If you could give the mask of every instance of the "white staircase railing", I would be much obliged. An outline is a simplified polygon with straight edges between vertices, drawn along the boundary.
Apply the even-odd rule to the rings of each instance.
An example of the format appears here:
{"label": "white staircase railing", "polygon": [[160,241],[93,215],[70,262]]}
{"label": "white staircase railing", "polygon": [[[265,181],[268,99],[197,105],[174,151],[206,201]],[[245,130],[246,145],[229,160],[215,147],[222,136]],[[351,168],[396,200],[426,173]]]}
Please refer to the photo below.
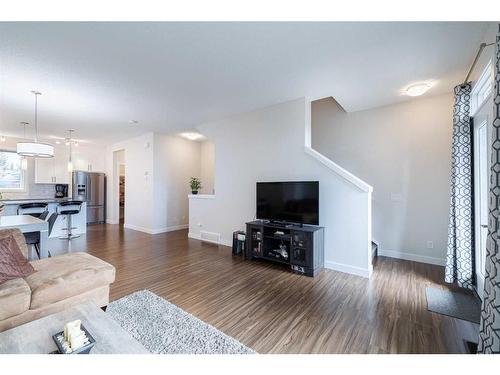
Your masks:
{"label": "white staircase railing", "polygon": [[312,133],[311,114],[312,100],[306,98],[305,103],[306,106],[305,111],[305,152],[320,162],[340,176],[354,185],[364,192],[370,193],[373,191],[373,187],[361,179],[337,164],[322,154],[312,148]]}
{"label": "white staircase railing", "polygon": [[[353,185],[358,188],[361,192],[366,193],[366,204],[367,226],[364,230],[366,230],[366,251],[367,261],[368,277],[370,277],[373,269],[372,262],[372,197],[373,187],[366,182],[340,166],[327,157],[312,148],[312,131],[311,116],[312,100],[306,98],[305,103],[305,152],[312,157],[339,176]],[[363,232],[363,227],[359,229]]]}

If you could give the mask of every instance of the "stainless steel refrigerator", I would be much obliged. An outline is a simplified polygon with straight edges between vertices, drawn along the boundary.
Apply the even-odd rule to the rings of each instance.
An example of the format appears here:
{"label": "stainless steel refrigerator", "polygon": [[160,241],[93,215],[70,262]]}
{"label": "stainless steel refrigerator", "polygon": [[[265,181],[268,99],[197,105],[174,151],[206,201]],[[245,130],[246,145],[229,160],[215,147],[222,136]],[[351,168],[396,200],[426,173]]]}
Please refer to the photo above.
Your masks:
{"label": "stainless steel refrigerator", "polygon": [[87,203],[87,223],[105,223],[106,192],[106,177],[104,173],[100,173],[79,171],[74,171],[72,177],[72,195],[73,199],[83,201]]}

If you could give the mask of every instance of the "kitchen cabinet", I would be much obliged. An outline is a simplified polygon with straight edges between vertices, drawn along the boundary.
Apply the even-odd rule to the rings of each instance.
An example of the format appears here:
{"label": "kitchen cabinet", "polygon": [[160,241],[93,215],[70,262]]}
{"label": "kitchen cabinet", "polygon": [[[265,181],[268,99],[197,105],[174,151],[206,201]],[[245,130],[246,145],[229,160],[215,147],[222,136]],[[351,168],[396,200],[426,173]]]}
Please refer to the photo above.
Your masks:
{"label": "kitchen cabinet", "polygon": [[[35,164],[35,183],[40,184],[57,184],[55,183],[67,184],[71,184],[71,173],[68,172],[69,151],[69,147],[64,145],[60,145],[55,148],[54,157],[49,159],[36,159]],[[87,145],[80,144],[77,148],[75,145],[72,149],[72,162],[74,171],[101,172],[105,172],[105,149],[92,147]]]}
{"label": "kitchen cabinet", "polygon": [[68,171],[68,157],[65,152],[60,152],[59,153],[57,149],[53,158],[41,159],[35,159],[35,183],[40,184],[69,184],[70,180],[70,174]]}
{"label": "kitchen cabinet", "polygon": [[70,174],[71,174],[68,170],[68,163],[69,159],[65,157],[63,158],[59,156],[59,157],[55,156],[57,157],[54,157],[54,179],[55,183],[69,184],[70,182]]}
{"label": "kitchen cabinet", "polygon": [[73,153],[74,170],[84,171],[91,172],[104,172],[105,167],[104,166],[104,154],[94,153],[89,152],[87,153],[79,152],[77,153]]}
{"label": "kitchen cabinet", "polygon": [[50,184],[54,183],[54,162],[51,157],[46,159],[35,159],[35,183],[40,184]]}

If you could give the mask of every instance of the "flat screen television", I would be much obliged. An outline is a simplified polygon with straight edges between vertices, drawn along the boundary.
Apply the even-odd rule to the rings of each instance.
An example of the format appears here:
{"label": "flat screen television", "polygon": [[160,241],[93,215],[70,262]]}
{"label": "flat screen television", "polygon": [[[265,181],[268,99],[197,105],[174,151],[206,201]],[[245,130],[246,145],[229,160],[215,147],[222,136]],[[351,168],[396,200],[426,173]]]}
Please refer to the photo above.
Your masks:
{"label": "flat screen television", "polygon": [[275,221],[315,225],[319,224],[319,181],[294,181],[292,182],[257,182],[256,189],[256,219]]}

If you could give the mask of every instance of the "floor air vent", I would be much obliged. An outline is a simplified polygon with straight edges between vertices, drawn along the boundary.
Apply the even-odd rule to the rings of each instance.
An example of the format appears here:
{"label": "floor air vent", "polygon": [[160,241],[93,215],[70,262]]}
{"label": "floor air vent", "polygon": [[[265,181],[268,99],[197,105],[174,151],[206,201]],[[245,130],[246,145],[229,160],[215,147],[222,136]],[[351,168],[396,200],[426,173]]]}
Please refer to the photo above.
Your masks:
{"label": "floor air vent", "polygon": [[205,231],[201,231],[200,233],[200,237],[202,241],[204,241],[219,244],[220,240],[220,233],[209,232]]}

